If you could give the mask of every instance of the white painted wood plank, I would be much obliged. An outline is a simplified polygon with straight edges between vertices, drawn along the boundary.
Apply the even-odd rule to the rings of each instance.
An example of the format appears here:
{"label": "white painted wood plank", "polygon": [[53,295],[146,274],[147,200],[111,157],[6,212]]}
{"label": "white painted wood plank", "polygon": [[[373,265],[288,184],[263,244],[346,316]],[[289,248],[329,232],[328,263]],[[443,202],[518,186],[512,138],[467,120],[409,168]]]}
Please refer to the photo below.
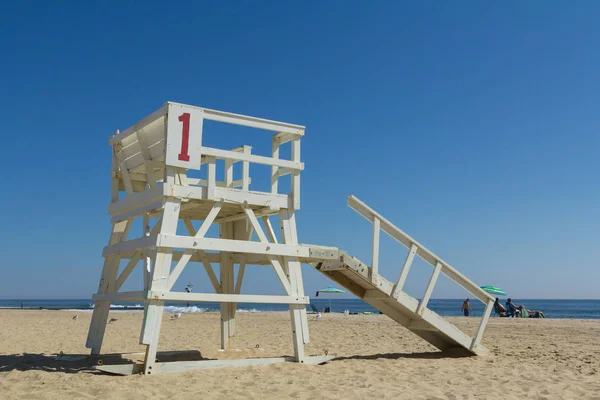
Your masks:
{"label": "white painted wood plank", "polygon": [[222,203],[214,203],[213,207],[194,236],[194,237],[199,238],[203,238],[210,228],[220,211],[222,207]]}
{"label": "white painted wood plank", "polygon": [[[240,263],[243,259],[247,265],[267,266],[267,265],[271,266],[270,262],[265,255],[255,254],[233,254],[233,259],[234,263]],[[208,262],[217,264],[220,262],[218,253],[204,253]],[[134,250],[119,254],[122,259],[131,259],[135,254],[135,250]],[[189,262],[202,262],[199,254],[197,253],[201,250],[196,250],[193,254]],[[172,259],[174,261],[178,261],[183,255],[185,251],[175,251],[174,249]],[[154,256],[157,252],[151,248],[148,252],[149,256]],[[299,260],[304,263],[309,261],[310,259],[299,258]]]}
{"label": "white painted wood plank", "polygon": [[410,323],[407,327],[408,329],[413,330],[423,330],[428,331],[439,332],[439,329],[425,321],[423,320],[420,319],[416,320],[412,320]]}
{"label": "white painted wood plank", "polygon": [[[220,322],[221,326],[221,349],[224,350],[229,348],[230,344],[230,338],[234,335],[235,325],[235,314],[231,303],[227,302],[221,302],[220,307],[220,312],[221,318]],[[234,287],[233,265],[230,252],[220,252],[220,266],[219,270],[220,274],[220,282],[223,295],[232,295],[234,292]],[[233,237],[233,223],[220,224],[220,236],[223,240],[232,239]]]}
{"label": "white painted wood plank", "polygon": [[302,135],[305,129],[303,126],[248,116],[203,108],[205,119],[221,122],[261,129],[279,132],[284,132],[293,133],[298,135]]}
{"label": "white painted wood plank", "polygon": [[[144,362],[144,373],[152,372],[151,371],[155,362],[164,308],[164,301],[150,297],[145,304],[144,315],[144,320],[140,336],[140,344],[147,344],[146,355]],[[168,290],[169,278],[171,268],[172,254],[172,249],[168,248],[158,247],[150,280],[150,290]],[[160,234],[172,234],[176,233],[179,219],[179,215],[181,204],[180,199],[166,199],[163,208],[163,214],[159,230]],[[167,166],[165,176],[167,182],[173,182],[178,169]]]}
{"label": "white painted wood plank", "polygon": [[235,303],[250,303],[273,304],[300,304],[304,305],[309,304],[309,298],[305,296],[253,295],[237,294],[202,293],[173,292],[155,291],[148,292],[148,298],[165,301],[196,302],[213,302],[224,303],[228,302]]}
{"label": "white painted wood plank", "polygon": [[[211,360],[189,361],[161,362],[155,364],[152,374],[174,373],[194,370],[227,368],[232,368],[273,365],[274,364],[288,362],[295,362],[295,359],[290,357],[280,358],[258,358],[234,360]],[[104,372],[117,375],[125,375],[123,376],[138,374],[143,371],[142,365],[138,364],[119,364],[115,365],[109,365],[95,366],[94,369]],[[314,356],[305,358],[304,364],[313,365],[323,364],[335,358],[334,356]]]}
{"label": "white painted wood plank", "polygon": [[[244,191],[248,191],[250,183],[251,183],[250,172],[249,167],[250,169],[250,163],[247,161],[243,161],[242,166],[242,190]],[[250,156],[252,147],[250,146],[245,146],[247,145],[243,146],[243,151],[246,155]]]}
{"label": "white painted wood plank", "polygon": [[125,242],[119,243],[105,247],[102,253],[102,257],[106,257],[120,253],[122,253],[133,250],[137,250],[142,249],[148,247],[152,247],[156,245],[159,235],[151,235],[151,236],[134,239]]}
{"label": "white painted wood plank", "polygon": [[[216,219],[214,223],[217,224],[228,222],[239,221],[237,220],[248,219],[245,213],[240,208],[240,214],[230,215],[232,216],[223,217]],[[254,210],[255,215],[258,217],[269,216],[277,213],[279,211],[276,209],[271,209],[269,206],[264,208]]]}
{"label": "white painted wood plank", "polygon": [[[211,265],[208,256],[205,252],[201,250],[197,250],[196,253],[199,259],[202,263],[207,274],[216,293],[221,293],[221,286]],[[196,231],[193,226],[191,220],[184,218],[184,223],[186,228],[191,236],[196,236]],[[214,262],[220,262],[220,254],[210,254],[215,257]],[[187,249],[184,254],[188,253]]]}
{"label": "white painted wood plank", "polygon": [[[149,290],[149,284],[151,276],[151,261],[149,251],[148,249],[143,249],[143,260],[144,264],[143,267],[144,269],[143,274],[144,286],[144,290]],[[146,237],[150,236],[150,221],[148,215],[144,215],[143,220],[143,228],[144,236]],[[155,228],[158,232],[158,228],[160,225],[160,219],[156,224]]]}
{"label": "white painted wood plank", "polygon": [[199,256],[207,274],[216,293],[221,293],[222,289],[210,262],[205,252],[201,250],[196,250]]}
{"label": "white painted wood plank", "polygon": [[[287,294],[292,294],[292,289],[289,280],[285,273],[282,265],[280,261],[274,256],[267,254],[267,256],[271,262],[276,273],[279,279]],[[259,222],[253,212],[250,208],[246,206],[244,210],[253,228],[259,239],[263,243],[269,243],[269,242]]]}
{"label": "white painted wood plank", "polygon": [[[271,193],[276,194],[278,193],[278,172],[279,166],[271,166]],[[272,143],[272,158],[279,160],[279,150],[280,146],[278,141],[273,138]],[[292,169],[287,169],[290,170]]]}
{"label": "white painted wood plank", "polygon": [[[292,200],[292,209],[296,210],[300,209],[300,171],[296,170],[291,176],[291,193],[290,193]],[[301,163],[300,150],[300,138],[296,138],[292,143],[292,160],[297,163]]]}
{"label": "white painted wood plank", "polygon": [[144,192],[136,193],[129,195],[125,198],[112,203],[108,207],[108,212],[110,216],[117,214],[122,213],[127,210],[137,206],[143,203],[152,201],[159,198],[163,196],[163,189],[160,185],[158,187],[145,190]]}
{"label": "white painted wood plank", "polygon": [[407,255],[397,282],[392,293],[392,297],[396,297],[396,294],[400,291],[402,291],[410,270],[411,265],[418,250],[417,245],[412,244]]}
{"label": "white painted wood plank", "polygon": [[109,138],[109,144],[113,145],[121,141],[125,138],[137,131],[141,130],[145,126],[164,116],[167,111],[167,103],[160,108],[138,122],[119,133]]}
{"label": "white painted wood plank", "polygon": [[111,224],[112,224],[138,216],[152,212],[162,208],[163,203],[162,199],[159,198],[154,201],[143,203],[124,212],[119,214],[115,214],[111,219]]}
{"label": "white painted wood plank", "polygon": [[204,155],[226,160],[245,161],[252,163],[289,168],[300,171],[304,169],[304,163],[285,160],[277,159],[271,157],[267,157],[244,153],[240,153],[231,151],[202,146],[202,154]]}
{"label": "white painted wood plank", "polygon": [[268,236],[269,242],[274,243],[278,243],[278,241],[274,230],[270,220],[268,216],[263,216],[262,219],[266,229],[266,232]]}
{"label": "white painted wood plank", "polygon": [[[92,354],[99,354],[103,340],[107,321],[110,309],[110,301],[102,301],[96,303],[93,313],[86,343],[86,347],[91,349]],[[117,255],[105,259],[98,288],[98,293],[109,293],[112,289],[117,276],[120,259]],[[131,221],[122,221],[113,225],[109,240],[109,246],[120,243],[127,238],[128,233],[131,226]]]}
{"label": "white painted wood plank", "polygon": [[93,295],[92,300],[96,302],[107,301],[113,302],[120,301],[138,301],[147,299],[146,292],[144,291],[127,291],[123,292],[99,293]]}
{"label": "white painted wood plank", "polygon": [[239,265],[237,277],[236,282],[234,293],[236,294],[240,294],[246,265],[244,260],[242,260]]}
{"label": "white painted wood plank", "polygon": [[213,158],[211,158],[208,163],[207,184],[207,188],[206,193],[207,199],[215,199],[216,179],[216,160]]}
{"label": "white painted wood plank", "polygon": [[380,233],[380,220],[375,217],[373,221],[372,244],[372,261],[370,273],[371,281],[374,282],[376,281],[378,275],[379,255],[379,249],[380,243],[379,245]]}
{"label": "white painted wood plank", "polygon": [[131,259],[117,279],[115,286],[115,291],[118,291],[122,286],[134,268],[139,262],[144,254],[143,250],[138,250],[133,258]]}
{"label": "white painted wood plank", "polygon": [[304,130],[301,130],[303,131],[297,134],[292,133],[280,132],[274,135],[273,134],[273,139],[279,143],[280,145],[294,140],[303,136],[304,134]]}
{"label": "white painted wood plank", "polygon": [[186,250],[175,266],[170,273],[167,288],[171,290],[182,272],[185,266],[187,265],[191,258],[193,253],[188,250]]}
{"label": "white painted wood plank", "polygon": [[225,202],[229,202],[241,204],[245,202],[250,205],[262,207],[269,207],[275,209],[288,208],[288,196],[284,195],[250,191],[246,192],[238,189],[232,189],[215,187],[213,196],[209,198],[207,192],[208,188],[199,187],[163,184],[164,195],[171,197],[204,200],[210,199]]}
{"label": "white painted wood plank", "polygon": [[[208,181],[204,179],[190,178],[187,179],[188,185],[193,185],[198,186],[205,187],[208,185]],[[239,179],[241,180],[233,180],[230,186],[232,188],[239,188],[243,187],[244,183],[243,180]],[[225,181],[217,181],[216,183],[216,187],[223,188],[229,187]],[[251,183],[251,179],[249,177],[248,179],[248,183]]]}
{"label": "white painted wood plank", "polygon": [[479,345],[483,336],[485,329],[490,317],[493,308],[494,302],[490,300],[487,304],[480,322],[476,335],[471,344],[470,349],[475,350]]}
{"label": "white painted wood plank", "polygon": [[[293,341],[296,361],[303,363],[306,357],[304,350],[304,345],[310,341],[306,311],[305,307],[290,306],[290,314],[292,323]],[[298,243],[297,230],[295,220],[295,212],[288,210],[282,210],[280,213],[280,225],[282,233],[282,241],[286,244],[294,245]],[[284,257],[284,262],[289,275],[290,282],[292,290],[292,294],[300,295],[304,294],[301,266],[297,258],[288,257]]]}
{"label": "white painted wood plank", "polygon": [[417,309],[417,314],[422,314],[423,310],[426,308],[433,291],[435,285],[438,277],[442,268],[442,263],[438,262],[431,276],[426,289],[425,293],[422,298]]}
{"label": "white painted wood plank", "polygon": [[[168,235],[158,234],[158,245],[162,247],[198,249],[202,249],[212,251],[228,251],[242,253],[260,254],[281,256],[300,257],[308,258],[310,248],[302,245],[291,245],[253,242],[236,240],[226,240],[210,238],[204,238],[200,239],[177,235]],[[113,245],[105,248],[106,254],[112,254],[115,252],[137,249],[139,244],[135,243],[123,248],[113,249]],[[129,241],[121,245],[126,245],[131,242],[136,241]]]}

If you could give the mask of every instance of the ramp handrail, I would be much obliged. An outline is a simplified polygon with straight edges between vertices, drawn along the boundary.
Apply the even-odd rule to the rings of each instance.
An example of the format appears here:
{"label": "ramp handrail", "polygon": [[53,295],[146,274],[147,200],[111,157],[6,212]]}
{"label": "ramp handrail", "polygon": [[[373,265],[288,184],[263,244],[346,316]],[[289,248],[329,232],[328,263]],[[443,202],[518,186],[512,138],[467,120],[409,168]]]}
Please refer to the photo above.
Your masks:
{"label": "ramp handrail", "polygon": [[373,224],[372,264],[370,268],[371,281],[375,282],[378,276],[379,252],[379,233],[380,229],[410,250],[406,258],[398,280],[394,286],[392,296],[396,297],[402,290],[415,255],[420,257],[435,268],[422,298],[416,313],[422,314],[428,303],[439,274],[442,273],[465,289],[486,306],[480,325],[471,347],[475,347],[480,341],[494,303],[494,298],[435,254],[426,248],[413,238],[387,220],[381,215],[351,194],[348,198],[348,206]]}

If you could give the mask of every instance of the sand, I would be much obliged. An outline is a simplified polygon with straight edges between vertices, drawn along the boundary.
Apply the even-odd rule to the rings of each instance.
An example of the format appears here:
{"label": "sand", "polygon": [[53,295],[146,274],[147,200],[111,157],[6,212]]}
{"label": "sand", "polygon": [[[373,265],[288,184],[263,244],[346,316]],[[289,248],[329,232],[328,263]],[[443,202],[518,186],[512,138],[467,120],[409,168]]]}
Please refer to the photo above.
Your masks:
{"label": "sand", "polygon": [[[525,399],[560,399],[575,398],[600,399],[600,320],[520,320],[494,318],[490,321],[483,342],[491,351],[490,356],[458,358],[440,352],[413,334],[382,315],[349,316],[328,314],[319,320],[310,317],[311,343],[307,345],[307,354],[321,355],[326,351],[339,357],[325,365],[312,366],[287,363],[264,367],[230,368],[148,376],[110,376],[93,371],[80,362],[52,360],[59,351],[69,355],[88,353],[84,345],[91,314],[79,313],[79,320],[72,320],[73,312],[57,311],[0,310],[0,399],[195,399],[269,399],[284,398],[317,399],[391,398],[398,399]],[[231,352],[219,352],[219,315],[215,313],[185,314],[179,320],[170,320],[166,314],[161,333],[160,351],[181,350],[199,350],[204,358],[277,357],[293,354],[288,313],[237,313],[237,335],[233,339]],[[112,313],[119,320],[108,326],[102,353],[139,352],[145,348],[138,344],[142,313]],[[449,318],[453,323],[470,332],[476,329],[478,318]]]}

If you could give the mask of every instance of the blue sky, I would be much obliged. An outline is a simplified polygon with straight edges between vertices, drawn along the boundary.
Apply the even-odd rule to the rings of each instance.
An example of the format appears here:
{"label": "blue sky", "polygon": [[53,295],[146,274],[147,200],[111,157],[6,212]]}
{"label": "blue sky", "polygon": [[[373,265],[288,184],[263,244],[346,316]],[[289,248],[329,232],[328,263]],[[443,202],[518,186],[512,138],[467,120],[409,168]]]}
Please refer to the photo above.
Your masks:
{"label": "blue sky", "polygon": [[[353,193],[479,284],[494,284],[518,298],[599,298],[598,238],[600,193],[598,179],[600,64],[600,32],[597,25],[600,2],[518,2],[490,3],[390,2],[180,2],[20,2],[5,4],[0,17],[0,114],[2,118],[2,197],[0,298],[87,298],[96,290],[102,262],[100,255],[109,235],[110,151],[106,138],[117,129],[124,129],[168,100],[300,124],[308,128],[303,142],[302,209],[297,213],[300,242],[337,246],[369,262],[371,224],[346,207],[346,195]],[[381,274],[395,281],[407,250],[385,238],[382,245]],[[246,292],[279,292],[273,271],[257,266],[248,273]],[[432,268],[417,262],[407,283],[408,292],[420,296]],[[176,288],[181,289],[191,280],[199,291],[209,286],[200,268],[185,272]],[[331,282],[305,266],[305,287],[309,294]],[[466,294],[444,279],[433,297],[462,297]]]}

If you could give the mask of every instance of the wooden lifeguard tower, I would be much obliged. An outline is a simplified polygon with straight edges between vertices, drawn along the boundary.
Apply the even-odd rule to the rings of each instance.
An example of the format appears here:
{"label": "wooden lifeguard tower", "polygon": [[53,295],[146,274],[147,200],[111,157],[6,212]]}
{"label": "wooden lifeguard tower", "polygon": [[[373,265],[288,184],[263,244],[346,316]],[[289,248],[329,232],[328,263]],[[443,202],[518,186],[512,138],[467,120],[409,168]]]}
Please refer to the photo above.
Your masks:
{"label": "wooden lifeguard tower", "polygon": [[[105,259],[97,294],[93,296],[95,306],[86,344],[93,354],[100,354],[111,303],[118,301],[144,302],[144,314],[139,343],[147,346],[143,364],[101,366],[106,371],[121,374],[141,373],[152,374],[202,368],[249,365],[266,365],[279,362],[321,363],[333,358],[329,356],[306,356],[304,346],[309,340],[306,307],[310,299],[304,295],[301,263],[308,263],[390,317],[442,350],[457,347],[471,354],[483,354],[485,349],[480,343],[494,298],[353,196],[349,200],[350,206],[373,223],[373,259],[370,267],[334,247],[299,244],[296,226],[296,212],[300,207],[300,174],[304,167],[300,157],[300,143],[306,129],[302,126],[168,102],[163,107],[108,140],[112,148],[112,196],[108,211],[111,217],[112,231],[109,241],[102,254]],[[234,333],[237,303],[268,303],[289,304],[294,357],[237,360],[157,362],[156,357],[165,302],[220,302],[221,348],[226,350]],[[476,338],[470,337],[426,307],[439,273],[446,274],[487,305]],[[254,155],[249,145],[227,150],[203,146],[204,121],[214,121],[273,132],[270,156]],[[378,274],[379,230],[389,234],[410,250],[397,283],[393,284]],[[271,265],[286,295],[239,294],[247,265]],[[414,256],[420,256],[435,267],[423,299],[418,301],[401,290]],[[172,291],[185,266],[193,262],[202,264],[215,293],[193,293]],[[268,165],[271,169],[269,190],[261,191],[251,190],[250,164]],[[119,291],[137,264],[143,264],[143,291]],[[132,225],[141,218],[144,226],[138,237],[130,237]],[[280,158],[280,147],[288,142],[292,146],[289,159]],[[289,190],[280,194],[281,178],[289,179]],[[219,225],[219,237],[208,237],[211,225]],[[270,218],[279,218],[280,235],[276,233]],[[241,177],[234,180],[234,165],[241,164]],[[206,174],[201,179],[192,175],[200,170]],[[219,264],[219,276],[213,271],[213,264]],[[217,172],[218,163],[225,170]],[[235,277],[235,263],[239,266]],[[122,260],[128,263],[120,268]]]}

